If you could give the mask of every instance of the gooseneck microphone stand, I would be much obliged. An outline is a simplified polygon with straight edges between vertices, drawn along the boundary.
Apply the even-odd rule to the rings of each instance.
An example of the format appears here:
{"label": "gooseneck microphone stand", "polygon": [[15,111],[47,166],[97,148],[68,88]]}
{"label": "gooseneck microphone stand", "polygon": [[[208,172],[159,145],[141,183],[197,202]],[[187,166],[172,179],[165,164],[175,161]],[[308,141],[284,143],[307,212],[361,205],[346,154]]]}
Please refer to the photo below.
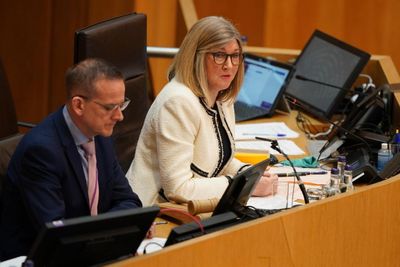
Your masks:
{"label": "gooseneck microphone stand", "polygon": [[[351,131],[334,122],[326,117],[320,114],[316,114],[319,119],[326,121],[332,125],[337,129],[342,130],[346,135],[350,135],[351,136],[357,140],[362,142],[366,147],[367,148],[369,157],[372,158],[372,150],[368,142],[361,137]],[[289,103],[294,105],[295,106],[301,108],[299,109],[304,109],[304,107],[298,103],[296,99],[290,97],[286,97]],[[321,149],[320,148],[319,155],[317,160],[318,162],[322,154],[331,144],[331,142],[327,141]]]}
{"label": "gooseneck microphone stand", "polygon": [[290,165],[293,170],[295,176],[298,182],[300,190],[301,190],[305,203],[308,204],[309,202],[308,194],[307,194],[304,183],[303,182],[297,173],[297,172],[292,162],[286,153],[281,149],[280,148],[277,140],[269,139],[261,137],[255,137],[256,139],[266,141],[271,142],[271,148],[280,153],[287,159]]}

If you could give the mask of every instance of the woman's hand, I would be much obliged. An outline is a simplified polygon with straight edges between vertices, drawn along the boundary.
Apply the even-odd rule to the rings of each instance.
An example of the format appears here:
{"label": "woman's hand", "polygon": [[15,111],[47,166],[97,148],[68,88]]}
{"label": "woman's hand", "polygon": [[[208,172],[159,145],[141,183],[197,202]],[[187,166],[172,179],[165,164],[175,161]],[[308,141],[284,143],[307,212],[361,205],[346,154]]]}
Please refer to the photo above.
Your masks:
{"label": "woman's hand", "polygon": [[276,174],[272,174],[268,172],[268,168],[262,176],[257,184],[255,189],[252,194],[253,196],[257,196],[261,197],[271,195],[273,195],[277,193],[278,183],[278,177]]}
{"label": "woman's hand", "polygon": [[155,233],[155,228],[156,224],[157,223],[153,222],[150,228],[146,234],[146,237],[144,238],[148,239],[152,239],[154,237]]}

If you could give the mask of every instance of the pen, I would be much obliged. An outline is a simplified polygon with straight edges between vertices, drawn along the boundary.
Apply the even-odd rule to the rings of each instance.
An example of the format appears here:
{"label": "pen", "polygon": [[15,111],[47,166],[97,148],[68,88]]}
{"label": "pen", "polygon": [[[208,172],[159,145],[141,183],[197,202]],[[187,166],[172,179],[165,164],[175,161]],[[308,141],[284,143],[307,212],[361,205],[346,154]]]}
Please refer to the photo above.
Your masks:
{"label": "pen", "polygon": [[253,136],[254,135],[261,136],[276,137],[284,137],[287,135],[283,133],[272,134],[268,134],[256,133],[243,133],[243,135],[249,135]]}
{"label": "pen", "polygon": [[[296,173],[300,176],[313,175],[318,175],[327,174],[327,171],[318,171],[314,172],[298,172]],[[278,177],[285,177],[294,176],[296,175],[292,172],[293,173],[276,173]]]}

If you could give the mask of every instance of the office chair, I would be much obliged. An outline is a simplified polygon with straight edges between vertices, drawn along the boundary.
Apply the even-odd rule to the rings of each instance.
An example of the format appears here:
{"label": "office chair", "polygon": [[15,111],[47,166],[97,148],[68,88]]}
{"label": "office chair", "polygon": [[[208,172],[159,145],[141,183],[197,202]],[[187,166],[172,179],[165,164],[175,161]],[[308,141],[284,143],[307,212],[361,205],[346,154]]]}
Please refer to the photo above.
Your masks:
{"label": "office chair", "polygon": [[1,124],[0,131],[0,200],[3,186],[3,182],[6,176],[8,164],[15,149],[19,142],[22,138],[23,134],[19,132],[19,126],[24,126],[30,128],[35,126],[33,124],[22,122],[17,121],[17,117],[13,99],[5,70],[5,69],[0,58],[0,126]]}
{"label": "office chair", "polygon": [[12,101],[12,97],[8,81],[5,71],[5,69],[0,58],[0,120],[1,124],[0,131],[0,139],[9,136],[13,135],[18,133],[18,129],[16,111],[14,106],[14,102]]}
{"label": "office chair", "polygon": [[125,79],[126,96],[133,101],[124,112],[124,120],[116,124],[113,135],[115,148],[119,162],[124,172],[127,171],[134,157],[135,149],[144,120],[150,104],[149,97],[146,88],[146,30],[147,26],[146,21],[146,16],[143,14],[132,13],[127,15],[122,16],[98,23],[76,31],[75,35],[74,56],[74,62],[76,63],[87,58],[94,57],[101,58],[115,65],[122,73]]}
{"label": "office chair", "polygon": [[8,165],[11,158],[18,144],[24,135],[19,133],[2,139],[0,139],[0,202],[3,188],[3,184],[6,178]]}

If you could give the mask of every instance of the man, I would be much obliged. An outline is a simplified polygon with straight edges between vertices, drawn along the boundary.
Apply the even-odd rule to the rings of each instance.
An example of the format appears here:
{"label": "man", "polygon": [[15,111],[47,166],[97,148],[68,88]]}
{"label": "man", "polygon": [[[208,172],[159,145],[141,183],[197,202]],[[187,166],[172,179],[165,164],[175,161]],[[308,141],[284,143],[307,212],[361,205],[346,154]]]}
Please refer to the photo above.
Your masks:
{"label": "man", "polygon": [[[117,210],[141,207],[142,203],[132,190],[117,161],[110,136],[116,123],[123,120],[122,112],[131,101],[125,97],[125,87],[122,74],[114,67],[99,59],[87,59],[69,69],[66,74],[67,101],[65,106],[51,115],[25,135],[15,151],[8,168],[8,177],[5,183],[0,220],[0,260],[27,254],[38,232],[44,223],[55,220],[98,214]],[[89,144],[95,151],[93,156],[86,149]]]}

